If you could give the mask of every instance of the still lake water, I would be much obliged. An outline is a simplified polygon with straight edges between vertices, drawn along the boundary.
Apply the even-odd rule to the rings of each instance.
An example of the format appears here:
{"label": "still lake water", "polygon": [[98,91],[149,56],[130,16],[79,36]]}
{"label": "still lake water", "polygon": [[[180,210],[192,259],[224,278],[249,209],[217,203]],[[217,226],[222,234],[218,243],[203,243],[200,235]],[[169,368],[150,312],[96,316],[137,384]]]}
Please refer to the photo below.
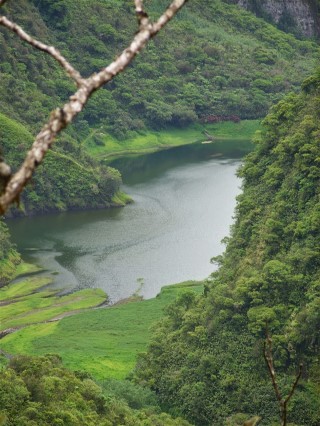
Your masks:
{"label": "still lake water", "polygon": [[[215,269],[209,260],[223,251],[222,238],[228,235],[240,183],[235,174],[243,152],[236,143],[201,144],[178,148],[145,156],[118,160],[112,164],[123,172],[124,190],[133,197],[134,203],[123,208],[106,210],[62,213],[30,218],[7,220],[14,241],[26,260],[40,265],[53,275],[54,285],[63,288],[99,287],[106,291],[113,302],[131,295],[140,288],[140,294],[147,298],[154,297],[162,286],[190,279],[204,279]],[[247,152],[249,144],[241,147]]]}

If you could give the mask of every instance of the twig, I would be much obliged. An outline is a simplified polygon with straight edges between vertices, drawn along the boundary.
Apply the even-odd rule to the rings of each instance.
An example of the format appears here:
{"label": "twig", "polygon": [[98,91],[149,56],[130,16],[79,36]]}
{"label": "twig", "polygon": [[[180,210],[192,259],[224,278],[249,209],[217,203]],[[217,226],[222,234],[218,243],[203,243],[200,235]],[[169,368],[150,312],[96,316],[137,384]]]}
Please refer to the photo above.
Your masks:
{"label": "twig", "polygon": [[[54,46],[49,46],[35,39],[28,34],[18,25],[8,19],[4,16],[0,16],[0,25],[4,26],[17,34],[21,39],[37,49],[49,54],[51,56],[62,66],[70,77],[77,83],[78,87],[82,84],[83,80],[80,74],[66,59]],[[1,1],[7,1],[3,0]]]}
{"label": "twig", "polygon": [[135,0],[135,10],[139,25],[140,30],[141,29],[146,28],[150,25],[150,21],[147,13],[145,12],[144,7],[143,0]]}
{"label": "twig", "polygon": [[153,36],[161,30],[185,4],[188,0],[174,0],[155,24],[149,23],[145,25],[148,18],[144,15],[143,0],[135,0],[136,10],[140,26],[139,30],[128,48],[124,50],[118,58],[107,67],[98,72],[93,74],[88,79],[82,79],[80,75],[65,59],[55,48],[47,46],[42,43],[35,40],[22,30],[21,28],[4,17],[1,17],[0,23],[18,34],[20,38],[26,41],[33,46],[44,51],[54,57],[63,67],[72,78],[77,81],[79,88],[64,106],[53,111],[47,123],[37,136],[32,146],[19,170],[11,177],[5,188],[4,192],[0,198],[0,214],[4,214],[8,208],[13,202],[17,201],[20,194],[25,186],[31,178],[36,168],[42,161],[46,153],[49,149],[58,133],[66,127],[81,111],[94,91],[95,91],[111,80],[125,69]]}

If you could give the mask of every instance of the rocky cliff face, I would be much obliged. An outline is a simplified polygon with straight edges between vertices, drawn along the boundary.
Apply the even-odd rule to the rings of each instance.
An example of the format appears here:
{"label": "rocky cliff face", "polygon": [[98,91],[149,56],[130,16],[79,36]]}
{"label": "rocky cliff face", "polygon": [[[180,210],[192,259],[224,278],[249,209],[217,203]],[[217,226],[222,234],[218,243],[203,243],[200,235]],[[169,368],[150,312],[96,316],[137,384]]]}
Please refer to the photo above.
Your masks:
{"label": "rocky cliff face", "polygon": [[240,6],[252,11],[259,15],[264,14],[271,18],[276,24],[291,27],[294,25],[304,36],[311,37],[320,36],[319,2],[316,0],[236,0],[235,2]]}

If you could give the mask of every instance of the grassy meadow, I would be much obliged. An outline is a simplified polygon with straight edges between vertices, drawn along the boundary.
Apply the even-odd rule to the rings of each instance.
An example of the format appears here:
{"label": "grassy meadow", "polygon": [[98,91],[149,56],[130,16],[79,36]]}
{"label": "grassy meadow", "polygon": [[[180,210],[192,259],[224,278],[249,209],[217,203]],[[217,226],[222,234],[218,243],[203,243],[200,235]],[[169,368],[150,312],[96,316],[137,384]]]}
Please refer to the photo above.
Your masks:
{"label": "grassy meadow", "polygon": [[[133,299],[113,306],[109,308],[90,310],[62,319],[58,322],[54,322],[32,325],[4,337],[1,341],[1,349],[11,354],[21,354],[40,355],[50,353],[57,353],[62,356],[64,365],[74,370],[83,370],[88,372],[98,379],[114,378],[119,379],[125,378],[135,365],[137,354],[146,350],[151,334],[150,327],[163,316],[165,307],[169,305],[178,295],[187,290],[193,291],[200,294],[203,290],[203,283],[191,281],[175,285],[163,287],[159,295],[153,299],[145,300],[139,300]],[[11,323],[15,323],[15,319],[11,317]],[[73,295],[82,295],[82,292],[78,292]]]}

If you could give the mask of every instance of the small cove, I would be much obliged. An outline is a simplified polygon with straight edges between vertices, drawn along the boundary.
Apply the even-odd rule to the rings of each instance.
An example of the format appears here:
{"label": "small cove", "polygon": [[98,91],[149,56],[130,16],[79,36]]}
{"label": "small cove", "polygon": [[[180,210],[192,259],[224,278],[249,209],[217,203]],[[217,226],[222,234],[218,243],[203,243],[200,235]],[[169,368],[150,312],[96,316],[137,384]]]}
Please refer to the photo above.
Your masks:
{"label": "small cove", "polygon": [[222,238],[228,235],[240,183],[236,175],[244,151],[248,151],[250,145],[237,142],[225,141],[211,144],[196,144],[138,157],[120,159],[111,164],[122,171],[124,183],[124,190],[134,199],[134,203],[124,208],[94,211],[69,212],[7,221],[14,241],[26,260],[37,264],[46,269],[53,279],[53,286],[62,288],[79,289],[91,287],[102,288],[109,296],[112,302],[128,297],[137,291],[146,298],[154,297],[164,285],[191,279],[203,279],[215,269],[209,260],[223,251]]}

